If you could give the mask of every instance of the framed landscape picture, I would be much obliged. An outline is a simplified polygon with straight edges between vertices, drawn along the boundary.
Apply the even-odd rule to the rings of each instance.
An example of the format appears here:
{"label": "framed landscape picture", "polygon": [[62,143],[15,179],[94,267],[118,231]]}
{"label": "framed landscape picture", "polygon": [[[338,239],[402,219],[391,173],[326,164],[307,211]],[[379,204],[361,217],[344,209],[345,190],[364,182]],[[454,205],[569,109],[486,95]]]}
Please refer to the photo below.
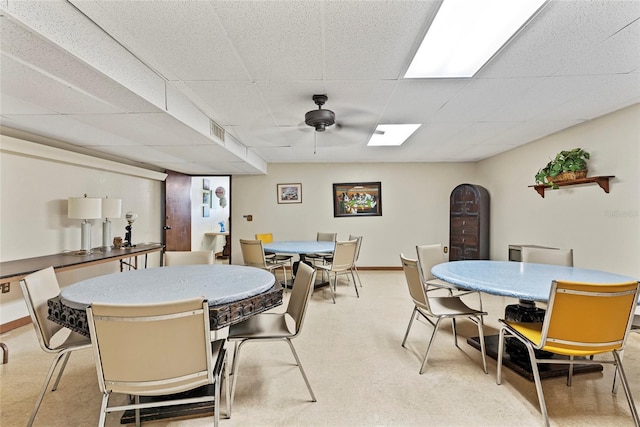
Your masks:
{"label": "framed landscape picture", "polygon": [[333,195],[334,217],[382,216],[381,182],[359,182],[355,183],[341,183],[333,184]]}
{"label": "framed landscape picture", "polygon": [[285,184],[277,184],[277,200],[279,204],[302,203],[301,183],[287,183]]}

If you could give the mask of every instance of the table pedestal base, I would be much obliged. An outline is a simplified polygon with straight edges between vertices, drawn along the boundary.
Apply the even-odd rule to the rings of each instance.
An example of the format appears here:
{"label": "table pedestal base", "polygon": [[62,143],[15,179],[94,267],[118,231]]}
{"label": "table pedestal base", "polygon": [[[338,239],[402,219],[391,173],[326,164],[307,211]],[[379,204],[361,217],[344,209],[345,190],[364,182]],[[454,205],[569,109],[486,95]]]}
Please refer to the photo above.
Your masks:
{"label": "table pedestal base", "polygon": [[[505,351],[503,358],[503,366],[509,368],[530,381],[534,381],[530,362],[526,350],[522,344],[513,338],[506,338],[505,347],[515,348],[519,345],[522,346],[523,353],[519,351],[509,353]],[[538,366],[541,379],[553,378],[567,376],[570,365],[556,364],[539,364]],[[499,336],[497,335],[485,336],[485,346],[487,355],[497,361]],[[573,375],[584,373],[602,372],[603,368],[602,365],[595,364],[593,365],[574,365]],[[467,339],[467,343],[480,351],[480,344],[479,337],[471,337]],[[567,356],[553,355],[553,359],[561,359],[568,360]],[[525,357],[519,357],[522,353]]]}
{"label": "table pedestal base", "polygon": [[[180,417],[209,416],[213,417],[214,411],[214,402],[202,402],[200,403],[194,403],[161,407],[145,408],[140,410],[140,418],[141,422],[170,418]],[[209,395],[213,396],[214,392],[214,385],[207,385],[187,392],[166,396],[140,397],[140,403],[155,402],[180,398],[188,398]],[[120,424],[135,424],[135,410],[126,410],[121,417]]]}

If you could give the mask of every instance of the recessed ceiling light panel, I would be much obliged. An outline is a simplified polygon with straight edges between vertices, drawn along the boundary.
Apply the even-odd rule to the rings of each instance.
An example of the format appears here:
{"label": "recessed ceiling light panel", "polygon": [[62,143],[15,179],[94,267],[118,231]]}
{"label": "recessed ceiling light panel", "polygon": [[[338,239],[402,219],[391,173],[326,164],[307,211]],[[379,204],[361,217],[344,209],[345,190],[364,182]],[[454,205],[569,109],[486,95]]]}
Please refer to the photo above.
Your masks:
{"label": "recessed ceiling light panel", "polygon": [[455,78],[472,77],[517,31],[523,27],[547,0],[444,0],[406,73],[404,78]]}
{"label": "recessed ceiling light panel", "polygon": [[384,125],[378,125],[367,145],[370,146],[398,146],[405,142],[421,125],[419,124],[388,124]]}

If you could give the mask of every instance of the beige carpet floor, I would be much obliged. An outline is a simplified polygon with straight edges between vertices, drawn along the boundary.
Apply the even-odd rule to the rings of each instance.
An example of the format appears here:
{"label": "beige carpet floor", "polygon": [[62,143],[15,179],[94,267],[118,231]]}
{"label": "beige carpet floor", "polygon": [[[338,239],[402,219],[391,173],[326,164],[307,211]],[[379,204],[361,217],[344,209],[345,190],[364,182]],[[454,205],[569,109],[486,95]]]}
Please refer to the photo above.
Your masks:
{"label": "beige carpet floor", "polygon": [[[363,284],[357,299],[352,284],[339,283],[336,305],[332,304],[329,291],[318,290],[313,295],[302,333],[294,343],[318,400],[313,404],[288,347],[283,343],[250,343],[244,346],[239,366],[238,385],[231,419],[221,419],[221,426],[476,426],[542,426],[534,384],[509,370],[504,371],[503,385],[495,383],[496,362],[488,358],[488,376],[482,372],[480,353],[466,343],[466,337],[476,335],[475,325],[467,321],[459,322],[460,348],[455,348],[449,322],[440,332],[435,341],[426,372],[420,376],[418,372],[432,327],[424,322],[415,322],[405,349],[400,345],[413,307],[402,271],[360,271]],[[605,365],[604,372],[576,375],[572,387],[567,387],[563,378],[545,380],[543,384],[552,426],[632,426],[633,422],[622,388],[614,396],[611,392],[614,369]],[[32,325],[28,325],[1,335],[0,340],[9,346],[10,362],[0,366],[0,424],[4,427],[25,426],[53,356],[40,351]],[[35,426],[96,426],[101,401],[91,349],[72,354],[57,392],[47,392],[35,422]],[[640,401],[640,334],[631,334],[624,357],[627,373],[636,401]],[[484,308],[490,313],[486,319],[486,333],[494,333],[506,305],[516,302],[508,298],[483,295]],[[148,426],[212,426],[213,417],[203,417],[149,422]],[[107,426],[118,426],[120,413],[107,416]]]}

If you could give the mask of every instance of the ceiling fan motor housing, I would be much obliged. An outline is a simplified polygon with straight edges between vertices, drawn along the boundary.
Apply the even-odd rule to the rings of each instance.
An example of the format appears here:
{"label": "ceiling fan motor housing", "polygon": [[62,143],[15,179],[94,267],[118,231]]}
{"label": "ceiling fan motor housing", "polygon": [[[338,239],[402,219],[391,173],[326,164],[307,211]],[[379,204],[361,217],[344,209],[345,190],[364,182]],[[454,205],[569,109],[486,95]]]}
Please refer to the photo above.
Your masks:
{"label": "ceiling fan motor housing", "polygon": [[314,110],[310,111],[305,114],[305,123],[310,126],[314,127],[317,132],[321,132],[325,131],[326,127],[335,124],[335,116],[334,112],[330,110],[322,109],[322,105],[326,102],[328,96],[324,95],[314,95],[313,98],[314,102],[318,105],[318,110]]}

